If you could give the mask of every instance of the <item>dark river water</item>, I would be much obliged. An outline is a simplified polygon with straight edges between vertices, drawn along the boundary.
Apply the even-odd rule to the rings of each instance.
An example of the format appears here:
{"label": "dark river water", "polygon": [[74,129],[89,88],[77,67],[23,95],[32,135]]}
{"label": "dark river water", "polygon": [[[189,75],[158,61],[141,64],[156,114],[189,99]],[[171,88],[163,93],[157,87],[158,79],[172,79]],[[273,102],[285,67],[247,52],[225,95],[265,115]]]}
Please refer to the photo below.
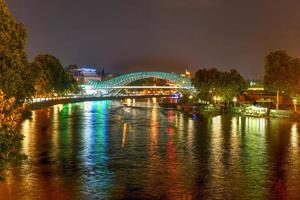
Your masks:
{"label": "dark river water", "polygon": [[21,132],[26,136],[23,142],[23,152],[28,155],[28,160],[19,166],[13,168],[7,172],[7,179],[0,184],[0,199],[152,199],[270,199],[300,199],[300,152],[299,123],[286,120],[255,118],[226,115],[197,119],[185,115],[177,111],[161,109],[157,107],[149,108],[147,103],[138,103],[136,108],[122,108],[119,101],[99,101],[60,105],[34,111],[32,119],[24,121]]}

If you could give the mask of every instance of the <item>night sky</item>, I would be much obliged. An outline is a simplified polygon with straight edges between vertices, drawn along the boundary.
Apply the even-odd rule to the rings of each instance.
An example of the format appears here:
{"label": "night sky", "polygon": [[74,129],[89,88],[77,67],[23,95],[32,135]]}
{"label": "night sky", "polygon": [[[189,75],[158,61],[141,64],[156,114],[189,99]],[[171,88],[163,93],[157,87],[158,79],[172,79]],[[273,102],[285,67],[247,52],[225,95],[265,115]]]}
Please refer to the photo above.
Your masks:
{"label": "night sky", "polygon": [[27,50],[30,59],[39,54],[50,53],[59,58],[64,65],[75,64],[99,67],[111,72],[121,72],[153,70],[178,72],[183,71],[187,67],[193,71],[199,68],[208,67],[216,67],[222,70],[235,68],[248,78],[254,78],[258,73],[263,74],[263,58],[269,51],[284,49],[297,58],[300,54],[300,0],[294,0],[144,0],[8,0],[9,7],[18,20],[24,23],[28,31]]}

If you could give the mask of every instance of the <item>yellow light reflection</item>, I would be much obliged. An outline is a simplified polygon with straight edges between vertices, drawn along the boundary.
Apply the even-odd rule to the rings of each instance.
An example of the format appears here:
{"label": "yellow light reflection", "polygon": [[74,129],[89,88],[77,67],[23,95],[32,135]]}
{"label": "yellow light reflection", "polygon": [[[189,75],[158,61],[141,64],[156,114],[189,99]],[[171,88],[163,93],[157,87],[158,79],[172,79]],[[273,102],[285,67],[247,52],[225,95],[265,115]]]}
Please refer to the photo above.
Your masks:
{"label": "yellow light reflection", "polygon": [[31,124],[30,120],[28,119],[24,121],[22,125],[22,131],[21,129],[23,136],[24,134],[23,147],[23,152],[27,155],[29,154],[30,138],[30,136],[33,134],[30,134]]}
{"label": "yellow light reflection", "polygon": [[123,148],[126,143],[126,138],[127,128],[128,124],[126,123],[124,123],[123,126],[123,131],[122,142],[122,146]]}
{"label": "yellow light reflection", "polygon": [[233,135],[236,135],[238,132],[239,118],[237,117],[233,117],[231,123],[231,131]]}
{"label": "yellow light reflection", "polygon": [[[210,161],[209,166],[211,166],[211,173],[215,175],[217,177],[223,177],[224,175],[224,165],[222,161],[223,156],[222,152],[223,152],[222,146],[224,137],[222,134],[222,117],[220,116],[216,116],[212,118],[211,129],[212,130],[211,135],[212,133],[211,140],[211,146],[214,148],[211,148],[211,157]],[[214,185],[217,185],[218,181],[217,179],[213,179],[212,183],[210,184]]]}
{"label": "yellow light reflection", "polygon": [[132,101],[131,99],[126,99],[126,103],[129,107],[131,105]]}
{"label": "yellow light reflection", "polygon": [[184,130],[184,117],[183,113],[180,112],[179,114],[177,111],[176,115],[177,113],[176,118],[175,125],[179,131],[178,134],[179,138],[182,139],[184,135],[185,131]]}
{"label": "yellow light reflection", "polygon": [[154,97],[152,99],[153,104],[157,104],[157,99],[158,98]]}
{"label": "yellow light reflection", "polygon": [[238,117],[233,117],[231,120],[231,129],[230,146],[231,146],[230,151],[230,155],[231,159],[230,160],[231,166],[238,166],[240,165],[240,161],[239,157],[240,153],[240,145],[239,130],[239,122],[240,118]]}
{"label": "yellow light reflection", "polygon": [[53,111],[53,126],[52,139],[51,137],[52,141],[52,142],[54,154],[58,154],[59,138],[59,126],[60,122],[59,119],[59,115],[62,109],[63,109],[63,105],[61,104],[59,105],[54,106]]}
{"label": "yellow light reflection", "polygon": [[192,119],[188,119],[187,130],[187,139],[188,147],[191,151],[193,146],[192,144],[193,142],[193,136],[194,136],[193,132],[194,128],[194,120]]}
{"label": "yellow light reflection", "polygon": [[215,134],[220,134],[221,132],[221,116],[216,116],[212,118],[212,133]]}
{"label": "yellow light reflection", "polygon": [[156,143],[157,141],[158,126],[157,119],[157,110],[153,109],[152,108],[151,117],[151,139],[152,143]]}
{"label": "yellow light reflection", "polygon": [[150,106],[151,102],[151,101],[148,97],[147,102],[148,108]]}
{"label": "yellow light reflection", "polygon": [[62,110],[64,105],[63,104],[59,104],[54,106],[55,110],[57,110],[59,112]]}
{"label": "yellow light reflection", "polygon": [[299,154],[299,133],[297,125],[297,123],[293,123],[290,130],[290,139],[289,158],[289,163],[287,166],[286,172],[287,172],[286,178],[287,188],[290,188],[290,192],[291,196],[290,195],[289,199],[299,199],[298,191],[299,191],[299,181],[297,174],[299,174],[300,163]]}
{"label": "yellow light reflection", "polygon": [[298,146],[298,138],[299,140],[298,136],[299,138],[298,134],[299,134],[298,132],[297,123],[294,123],[291,128],[291,132],[290,130],[291,135],[290,139],[291,145],[293,148],[297,148]]}
{"label": "yellow light reflection", "polygon": [[246,120],[246,128],[247,132],[255,132],[260,134],[261,135],[265,135],[265,131],[266,127],[267,119],[263,118],[247,117]]}

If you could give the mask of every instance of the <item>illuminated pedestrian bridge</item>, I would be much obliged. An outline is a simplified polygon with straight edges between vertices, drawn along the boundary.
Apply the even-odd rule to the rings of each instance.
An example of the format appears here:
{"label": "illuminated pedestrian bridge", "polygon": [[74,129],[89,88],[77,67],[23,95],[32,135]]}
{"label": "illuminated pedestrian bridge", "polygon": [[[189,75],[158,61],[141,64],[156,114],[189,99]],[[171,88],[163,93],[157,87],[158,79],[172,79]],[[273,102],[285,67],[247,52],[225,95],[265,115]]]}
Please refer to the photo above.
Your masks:
{"label": "illuminated pedestrian bridge", "polygon": [[[122,75],[106,81],[102,81],[92,80],[89,81],[89,85],[94,89],[101,92],[106,91],[107,93],[111,93],[113,91],[124,89],[138,88],[145,89],[153,89],[157,88],[162,89],[171,89],[186,90],[190,90],[194,88],[192,85],[191,79],[186,77],[181,76],[173,73],[159,72],[133,72],[135,73],[130,73]],[[144,79],[148,79],[149,78],[154,78],[166,80],[169,82],[173,83],[172,86],[129,86],[131,82],[132,83],[138,80]]]}
{"label": "illuminated pedestrian bridge", "polygon": [[[105,81],[91,80],[88,81],[89,84],[81,85],[83,91],[79,94],[65,94],[61,96],[56,95],[49,97],[48,96],[44,97],[34,98],[30,101],[28,103],[52,102],[53,104],[58,103],[77,102],[86,101],[118,99],[129,98],[143,98],[162,97],[178,95],[178,94],[174,95],[174,90],[178,91],[179,93],[187,91],[194,90],[191,79],[189,78],[172,73],[160,72],[135,72],[122,75]],[[172,83],[160,86],[129,85],[136,81],[151,78],[161,79],[165,80],[170,83]],[[131,94],[123,94],[119,92],[123,89],[171,89],[164,93],[159,92],[157,93],[147,93],[141,94],[135,93]]]}

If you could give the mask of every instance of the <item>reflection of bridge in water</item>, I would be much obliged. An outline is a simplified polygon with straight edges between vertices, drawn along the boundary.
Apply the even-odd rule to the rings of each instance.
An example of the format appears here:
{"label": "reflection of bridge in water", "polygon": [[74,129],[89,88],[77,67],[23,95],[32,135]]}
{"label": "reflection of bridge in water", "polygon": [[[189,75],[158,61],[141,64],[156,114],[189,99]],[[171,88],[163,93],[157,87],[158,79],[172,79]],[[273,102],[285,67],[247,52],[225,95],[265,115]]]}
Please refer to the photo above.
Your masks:
{"label": "reflection of bridge in water", "polygon": [[[64,103],[80,102],[84,101],[107,100],[121,99],[130,98],[142,98],[161,97],[165,97],[173,95],[171,94],[151,94],[141,95],[137,94],[133,95],[126,95],[119,93],[123,89],[173,89],[179,91],[190,90],[194,89],[190,78],[184,77],[173,73],[159,72],[133,72],[135,73],[130,73],[119,76],[106,81],[89,80],[87,87],[95,92],[91,95],[84,94],[68,95],[64,96],[52,97],[37,98],[32,100],[31,104],[48,105],[52,105]],[[166,80],[172,83],[172,85],[166,86],[130,86],[129,84],[134,82],[138,80],[146,79],[149,78],[153,78]]]}

